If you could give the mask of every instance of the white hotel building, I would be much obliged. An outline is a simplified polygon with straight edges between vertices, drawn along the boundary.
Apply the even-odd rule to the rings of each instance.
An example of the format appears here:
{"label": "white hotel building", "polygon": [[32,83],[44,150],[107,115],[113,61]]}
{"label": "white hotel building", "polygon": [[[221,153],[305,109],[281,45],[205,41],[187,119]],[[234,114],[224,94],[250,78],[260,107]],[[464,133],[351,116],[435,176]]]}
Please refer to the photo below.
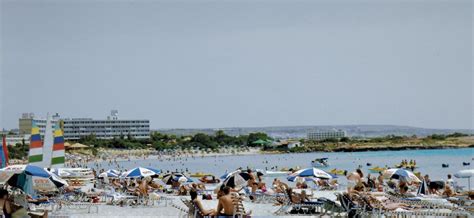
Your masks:
{"label": "white hotel building", "polygon": [[311,132],[307,134],[308,141],[309,140],[313,140],[318,141],[328,139],[338,139],[342,138],[346,136],[346,132],[341,130],[334,130],[330,131],[323,131]]}
{"label": "white hotel building", "polygon": [[[126,138],[128,135],[138,139],[145,139],[150,138],[150,121],[137,119],[135,120],[124,120],[118,119],[118,112],[114,109],[106,119],[99,119],[99,120],[88,118],[69,118],[59,119],[59,114],[53,122],[58,122],[55,120],[58,120],[64,132],[64,136],[65,140],[77,140],[83,137],[93,134],[99,139],[111,139],[115,137],[125,136]],[[20,118],[20,132],[23,134],[29,134],[31,131],[31,124],[33,120],[38,125],[43,134],[44,132],[44,127],[47,119],[38,119],[33,116],[29,116]]]}

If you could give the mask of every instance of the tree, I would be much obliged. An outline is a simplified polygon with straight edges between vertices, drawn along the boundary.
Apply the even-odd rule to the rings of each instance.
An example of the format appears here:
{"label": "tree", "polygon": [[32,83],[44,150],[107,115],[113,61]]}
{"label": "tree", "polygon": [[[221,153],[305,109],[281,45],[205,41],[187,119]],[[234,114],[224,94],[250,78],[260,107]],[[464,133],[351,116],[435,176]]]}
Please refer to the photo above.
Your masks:
{"label": "tree", "polygon": [[263,140],[265,141],[270,139],[266,133],[259,132],[255,133],[250,133],[247,140],[247,145],[250,146],[257,146],[252,143],[258,140]]}

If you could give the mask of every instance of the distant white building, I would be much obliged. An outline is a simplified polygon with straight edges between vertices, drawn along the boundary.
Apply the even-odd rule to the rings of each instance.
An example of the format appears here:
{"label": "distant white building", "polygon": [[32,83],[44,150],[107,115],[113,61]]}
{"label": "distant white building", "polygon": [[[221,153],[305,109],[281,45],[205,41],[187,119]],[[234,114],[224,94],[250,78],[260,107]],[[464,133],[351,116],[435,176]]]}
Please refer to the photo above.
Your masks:
{"label": "distant white building", "polygon": [[118,110],[112,110],[110,116],[103,120],[97,120],[89,118],[80,118],[66,119],[62,120],[63,124],[64,138],[67,140],[77,140],[83,137],[93,134],[100,139],[111,139],[115,137],[125,136],[126,137],[129,135],[134,138],[141,139],[145,139],[150,138],[150,120],[123,120],[118,118]]}
{"label": "distant white building", "polygon": [[[77,140],[83,137],[93,134],[100,139],[111,139],[115,137],[125,136],[126,138],[128,135],[138,139],[145,139],[150,138],[150,120],[140,120],[136,119],[130,120],[125,120],[119,119],[117,110],[112,110],[110,115],[105,119],[98,120],[89,118],[66,118],[60,119],[59,115],[57,114],[52,117],[52,124],[59,124],[63,131],[65,140]],[[19,135],[29,135],[31,132],[32,124],[34,123],[39,127],[41,136],[44,134],[46,123],[46,119],[36,117],[33,113],[25,113],[19,120]]]}
{"label": "distant white building", "polygon": [[19,143],[21,144],[23,142],[27,145],[31,144],[30,143],[30,134],[25,134],[23,135],[6,135],[5,140],[7,145],[9,145],[13,146]]}
{"label": "distant white building", "polygon": [[328,139],[339,139],[345,137],[346,137],[346,132],[341,130],[334,130],[330,131],[323,131],[311,132],[307,134],[307,139],[309,140],[313,140],[318,141]]}
{"label": "distant white building", "polygon": [[288,145],[288,149],[291,149],[297,147],[302,147],[302,145],[300,141],[289,141],[287,147]]}

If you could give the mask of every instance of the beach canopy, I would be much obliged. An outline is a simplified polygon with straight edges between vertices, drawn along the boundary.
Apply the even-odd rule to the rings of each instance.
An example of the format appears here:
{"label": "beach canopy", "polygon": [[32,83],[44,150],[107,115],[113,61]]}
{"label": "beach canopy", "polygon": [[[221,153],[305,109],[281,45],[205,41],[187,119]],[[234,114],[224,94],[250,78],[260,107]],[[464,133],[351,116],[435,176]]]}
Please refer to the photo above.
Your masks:
{"label": "beach canopy", "polygon": [[163,175],[162,181],[166,184],[170,185],[173,182],[178,182],[183,183],[192,182],[194,181],[190,178],[181,173],[174,172],[172,173],[171,173]]}
{"label": "beach canopy", "polygon": [[160,174],[160,170],[150,168],[146,167],[138,167],[133,169],[132,169],[123,173],[122,173],[121,177],[130,178],[145,177],[149,176],[151,177],[155,177],[159,175]]}
{"label": "beach canopy", "polygon": [[223,185],[228,186],[233,188],[238,187],[242,187],[246,185],[247,185],[247,181],[251,178],[251,175],[245,172],[237,171],[230,175],[223,181]]}
{"label": "beach canopy", "polygon": [[385,170],[383,174],[385,178],[390,178],[399,180],[403,180],[404,179],[408,181],[418,182],[418,183],[422,181],[412,172],[404,169],[399,168],[395,168],[393,169],[389,169]]}
{"label": "beach canopy", "polygon": [[85,148],[89,148],[89,146],[79,143],[76,143],[67,147],[70,149],[78,149]]}
{"label": "beach canopy", "polygon": [[99,178],[103,178],[108,177],[115,178],[120,176],[120,171],[111,169],[108,170],[98,175]]}
{"label": "beach canopy", "polygon": [[54,174],[49,172],[43,168],[31,165],[12,165],[7,167],[0,170],[0,175],[10,175],[10,178],[6,179],[8,177],[3,177],[1,178],[11,186],[16,187],[24,191],[29,194],[33,194],[34,190],[49,191],[54,191],[61,187],[68,185],[66,181],[60,178]]}
{"label": "beach canopy", "polygon": [[289,180],[287,181],[295,181],[298,179],[295,177],[306,177],[324,179],[332,179],[333,177],[328,173],[324,171],[317,168],[305,168],[307,169],[303,169],[296,171],[297,172],[291,174],[287,179]]}
{"label": "beach canopy", "polygon": [[263,145],[265,145],[271,143],[271,141],[259,139],[260,140],[253,141],[252,144]]}

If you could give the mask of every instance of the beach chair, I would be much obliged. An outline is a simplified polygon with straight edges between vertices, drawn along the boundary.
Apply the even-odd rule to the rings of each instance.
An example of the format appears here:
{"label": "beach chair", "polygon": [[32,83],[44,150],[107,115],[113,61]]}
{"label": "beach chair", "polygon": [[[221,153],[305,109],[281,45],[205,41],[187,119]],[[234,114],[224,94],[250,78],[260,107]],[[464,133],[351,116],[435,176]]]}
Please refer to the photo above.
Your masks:
{"label": "beach chair", "polygon": [[23,193],[16,193],[12,196],[14,196],[13,202],[17,205],[18,205],[24,208],[29,212],[27,213],[33,215],[38,216],[42,216],[48,213],[48,212],[52,212],[56,207],[55,208],[54,202],[50,201],[46,202],[30,203],[27,199],[27,195]]}
{"label": "beach chair", "polygon": [[[244,187],[243,189],[246,196],[254,203],[266,203],[273,202],[278,195],[268,195],[258,190],[257,191],[256,193],[251,193],[249,188],[248,187]],[[251,199],[252,198],[254,199]]]}
{"label": "beach chair", "polygon": [[337,198],[339,201],[342,207],[346,212],[348,217],[359,217],[360,215],[363,211],[363,209],[353,202],[350,198],[347,193],[335,193]]}
{"label": "beach chair", "polygon": [[[183,199],[180,200],[185,204],[185,207],[183,207],[179,205],[177,205],[173,203],[169,204],[172,205],[170,206],[178,210],[179,211],[178,216],[179,217],[192,217],[192,213],[190,213],[189,207],[187,205],[184,201],[186,201],[187,200],[183,198]],[[185,214],[185,216],[182,216],[182,214]]]}
{"label": "beach chair", "polygon": [[251,211],[246,211],[245,208],[243,204],[243,198],[236,193],[232,193],[232,198],[234,206],[233,217],[240,217],[244,218],[246,217],[250,217]]}
{"label": "beach chair", "polygon": [[310,215],[323,214],[323,207],[324,203],[318,200],[318,201],[311,202],[297,203],[293,203],[288,195],[285,193],[282,206],[273,214],[278,215]]}
{"label": "beach chair", "polygon": [[321,216],[327,215],[331,217],[343,217],[345,214],[346,210],[340,205],[336,203],[336,202],[326,198],[321,198],[317,199],[321,202],[322,202],[322,212]]}

